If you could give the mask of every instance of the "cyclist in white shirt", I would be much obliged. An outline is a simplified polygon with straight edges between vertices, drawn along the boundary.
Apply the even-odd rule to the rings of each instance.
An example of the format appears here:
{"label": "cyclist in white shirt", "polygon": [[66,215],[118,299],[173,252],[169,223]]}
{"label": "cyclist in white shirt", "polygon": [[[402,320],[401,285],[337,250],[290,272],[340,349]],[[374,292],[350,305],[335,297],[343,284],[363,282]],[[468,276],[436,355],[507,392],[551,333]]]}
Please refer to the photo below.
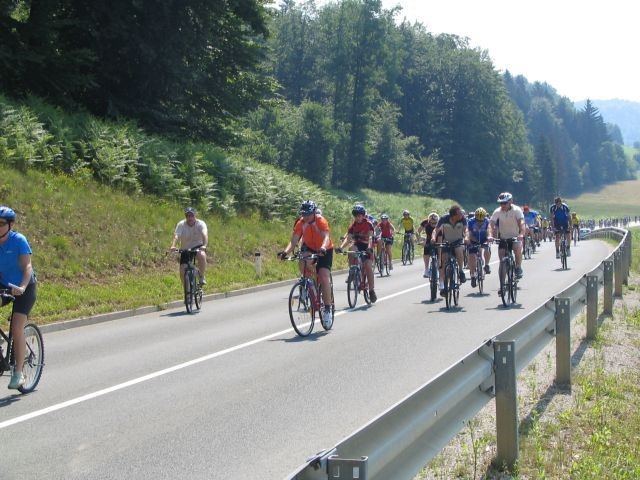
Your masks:
{"label": "cyclist in white shirt", "polygon": [[503,192],[498,197],[497,201],[500,205],[493,213],[490,220],[490,238],[499,239],[499,245],[498,250],[500,262],[506,254],[507,244],[513,238],[517,238],[517,241],[512,242],[512,246],[515,257],[516,266],[515,273],[518,278],[522,278],[523,272],[521,265],[522,263],[522,243],[526,230],[523,211],[520,207],[512,203],[512,195],[508,192]]}
{"label": "cyclist in white shirt", "polygon": [[[185,219],[180,221],[176,226],[173,239],[170,250],[175,251],[178,241],[183,249],[190,249],[199,246],[202,248],[197,252],[196,258],[200,275],[200,281],[201,285],[206,284],[205,271],[207,262],[205,250],[208,242],[208,232],[206,222],[196,218],[196,210],[192,207],[185,208]],[[183,253],[180,259],[180,278],[184,280],[184,274],[187,264],[187,254]]]}

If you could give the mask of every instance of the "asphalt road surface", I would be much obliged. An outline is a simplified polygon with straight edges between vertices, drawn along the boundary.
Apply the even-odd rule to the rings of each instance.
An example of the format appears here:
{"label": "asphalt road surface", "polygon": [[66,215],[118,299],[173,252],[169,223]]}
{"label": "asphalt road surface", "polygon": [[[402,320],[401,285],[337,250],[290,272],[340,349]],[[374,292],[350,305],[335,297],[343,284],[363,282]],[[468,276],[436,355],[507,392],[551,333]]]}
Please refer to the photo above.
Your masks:
{"label": "asphalt road surface", "polygon": [[205,303],[201,312],[188,316],[183,308],[45,334],[46,366],[38,390],[26,396],[5,389],[8,378],[4,375],[0,400],[0,479],[260,479],[283,479],[313,454],[336,443],[409,394],[475,348],[481,341],[491,338],[598,265],[612,248],[601,240],[580,241],[569,260],[569,270],[562,271],[551,244],[546,243],[524,266],[517,305],[504,309],[497,294],[497,250],[493,247],[492,272],[487,278],[483,297],[467,282],[461,289],[460,308],[447,312],[442,298],[430,303],[420,256],[411,267],[396,264],[391,276],[376,280],[377,304],[367,308],[347,309],[345,275],[334,276],[337,311],[333,330],[325,333],[319,325],[311,336],[299,339],[288,323],[287,302],[290,286]]}

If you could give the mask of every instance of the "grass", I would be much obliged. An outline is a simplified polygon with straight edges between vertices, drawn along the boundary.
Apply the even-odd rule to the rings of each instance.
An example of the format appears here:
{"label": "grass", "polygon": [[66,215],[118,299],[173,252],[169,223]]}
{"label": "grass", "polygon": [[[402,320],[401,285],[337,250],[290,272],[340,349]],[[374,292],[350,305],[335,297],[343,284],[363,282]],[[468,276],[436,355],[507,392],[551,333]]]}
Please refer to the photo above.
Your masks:
{"label": "grass", "polygon": [[572,211],[577,211],[579,218],[600,218],[630,216],[640,215],[640,195],[637,194],[640,190],[640,179],[619,182],[606,186],[599,190],[586,193],[574,198],[567,198],[566,201]]}

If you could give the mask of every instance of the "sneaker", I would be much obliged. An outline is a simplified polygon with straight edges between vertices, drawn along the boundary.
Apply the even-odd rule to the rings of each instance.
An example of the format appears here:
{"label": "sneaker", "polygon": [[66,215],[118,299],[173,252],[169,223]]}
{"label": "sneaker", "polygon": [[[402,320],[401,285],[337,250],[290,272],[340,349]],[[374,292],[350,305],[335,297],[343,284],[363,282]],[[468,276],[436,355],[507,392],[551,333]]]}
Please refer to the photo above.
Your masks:
{"label": "sneaker", "polygon": [[521,279],[523,275],[523,271],[521,267],[516,267],[515,270],[516,278]]}
{"label": "sneaker", "polygon": [[206,285],[207,284],[205,276],[201,276],[200,278],[199,285],[202,286]]}
{"label": "sneaker", "polygon": [[477,286],[477,282],[475,277],[472,277],[471,280],[471,284],[472,288],[475,288]]}
{"label": "sneaker", "polygon": [[11,377],[11,379],[8,386],[9,389],[19,389],[25,382],[25,378],[22,372],[14,372]]}
{"label": "sneaker", "polygon": [[428,278],[430,277],[430,273],[429,269],[425,269],[423,274],[423,278]]}
{"label": "sneaker", "polygon": [[556,259],[559,259],[560,257],[560,253],[558,250],[556,253]]}
{"label": "sneaker", "polygon": [[330,307],[324,310],[322,318],[322,323],[324,328],[330,328],[332,324],[333,320],[332,312]]}
{"label": "sneaker", "polygon": [[445,288],[441,288],[440,291],[440,296],[442,297],[446,297],[447,293],[447,290]]}
{"label": "sneaker", "polygon": [[486,274],[490,274],[491,273],[491,269],[489,265],[488,264],[484,266],[484,271]]}
{"label": "sneaker", "polygon": [[461,284],[466,282],[466,277],[463,271],[461,269],[459,272],[459,279]]}
{"label": "sneaker", "polygon": [[376,303],[377,299],[377,298],[376,294],[374,290],[369,290],[369,296],[371,303]]}

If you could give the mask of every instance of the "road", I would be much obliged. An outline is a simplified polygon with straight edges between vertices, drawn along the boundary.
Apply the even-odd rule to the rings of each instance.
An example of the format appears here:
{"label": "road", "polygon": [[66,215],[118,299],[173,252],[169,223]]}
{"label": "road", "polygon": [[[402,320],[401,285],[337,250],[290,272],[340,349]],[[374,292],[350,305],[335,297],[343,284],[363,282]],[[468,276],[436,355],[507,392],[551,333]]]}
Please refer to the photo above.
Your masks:
{"label": "road", "polygon": [[289,326],[287,308],[288,286],[205,303],[201,312],[190,316],[177,309],[46,334],[46,366],[38,391],[24,396],[5,389],[0,399],[0,439],[3,451],[0,479],[177,479],[282,479],[315,452],[332,446],[474,349],[483,340],[494,336],[599,264],[612,247],[595,239],[575,246],[567,271],[561,271],[550,244],[544,244],[532,260],[525,260],[518,301],[522,303],[505,310],[497,294],[496,250],[492,259],[493,273],[486,278],[485,295],[479,296],[468,282],[462,286],[459,309],[446,312],[443,299],[430,303],[419,257],[413,266],[396,265],[390,278],[376,279],[377,304],[347,311],[345,275],[334,276],[337,313],[332,332],[321,330],[302,340]]}

